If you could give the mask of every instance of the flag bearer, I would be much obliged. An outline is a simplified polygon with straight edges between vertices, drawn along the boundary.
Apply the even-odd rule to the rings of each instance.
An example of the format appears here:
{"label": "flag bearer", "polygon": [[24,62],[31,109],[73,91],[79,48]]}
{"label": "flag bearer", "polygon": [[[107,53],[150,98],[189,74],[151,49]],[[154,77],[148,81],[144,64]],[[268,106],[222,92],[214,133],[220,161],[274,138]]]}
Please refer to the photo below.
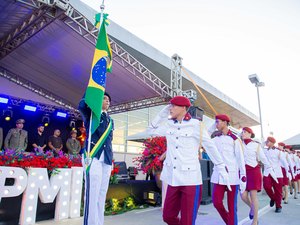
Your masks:
{"label": "flag bearer", "polygon": [[[99,146],[99,148],[95,148],[95,153],[92,160],[89,172],[85,174],[85,196],[84,219],[84,225],[104,225],[104,217],[106,194],[108,189],[110,176],[112,168],[112,164],[113,154],[112,150],[113,128],[113,121],[110,117],[107,112],[110,105],[111,99],[108,93],[105,92],[103,98],[101,119],[100,124],[96,130],[91,137],[91,150],[95,146]],[[79,109],[85,123],[85,127],[89,127],[89,123],[90,119],[91,111],[86,104],[84,99],[82,99],[79,104]],[[103,142],[100,141],[103,139]]]}

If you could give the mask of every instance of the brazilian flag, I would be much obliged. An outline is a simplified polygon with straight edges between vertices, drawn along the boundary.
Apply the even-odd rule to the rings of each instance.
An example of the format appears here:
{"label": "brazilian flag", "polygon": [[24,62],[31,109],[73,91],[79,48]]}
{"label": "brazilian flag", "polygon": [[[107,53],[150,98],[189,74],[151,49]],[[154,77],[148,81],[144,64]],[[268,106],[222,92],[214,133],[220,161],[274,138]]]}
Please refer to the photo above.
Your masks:
{"label": "brazilian flag", "polygon": [[106,31],[106,26],[108,23],[107,18],[108,14],[103,14],[103,21],[100,26],[101,14],[97,14],[95,20],[96,18],[96,27],[100,28],[97,41],[93,59],[92,66],[90,74],[89,82],[86,90],[85,99],[86,104],[88,105],[92,112],[92,118],[91,133],[93,134],[99,125],[102,111],[102,106],[105,89],[106,83],[106,72],[111,72],[112,66],[112,53],[108,37]]}

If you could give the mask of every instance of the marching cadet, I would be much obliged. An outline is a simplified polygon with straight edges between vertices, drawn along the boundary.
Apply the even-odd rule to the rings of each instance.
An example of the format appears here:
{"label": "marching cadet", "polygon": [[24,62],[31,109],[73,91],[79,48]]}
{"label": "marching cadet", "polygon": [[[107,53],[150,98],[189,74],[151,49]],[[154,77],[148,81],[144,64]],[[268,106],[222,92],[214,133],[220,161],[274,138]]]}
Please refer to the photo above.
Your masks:
{"label": "marching cadet", "polygon": [[285,144],[281,142],[278,143],[278,148],[281,152],[284,161],[285,159],[289,167],[289,169],[287,172],[281,160],[280,162],[283,175],[282,185],[283,187],[283,196],[284,204],[288,204],[288,189],[289,181],[291,181],[292,180],[290,170],[290,160],[286,151],[285,150],[284,152]]}
{"label": "marching cadet", "polygon": [[[291,179],[289,179],[290,193],[292,195],[294,193],[294,198],[297,198],[297,191],[296,189],[297,185],[296,178],[296,166],[295,161],[294,159],[292,149],[291,151],[292,146],[288,145],[285,146],[285,150],[287,153],[287,159],[289,166],[289,172],[291,175]],[[293,188],[295,188],[295,193],[294,191],[293,193]]]}
{"label": "marching cadet", "polygon": [[[203,145],[219,173],[220,177],[226,184],[228,180],[228,174],[220,154],[217,150],[215,146],[207,132],[203,127],[201,122],[196,119],[192,119],[190,114],[186,112],[191,105],[189,98],[181,96],[176,96],[170,100],[170,104],[162,109],[154,119],[147,131],[151,135],[155,135],[166,136],[167,142],[167,149],[161,176],[161,180],[168,185],[163,211],[163,221],[170,225],[190,225],[195,224],[198,209],[201,201],[202,177],[198,154],[199,146]],[[179,219],[179,212],[181,215]],[[169,114],[171,118],[169,119]]]}
{"label": "marching cadet", "polygon": [[281,160],[287,172],[288,170],[288,166],[286,162],[286,160],[284,160],[284,156],[274,145],[276,142],[275,138],[271,137],[268,137],[266,143],[266,147],[268,147],[263,150],[265,154],[272,166],[275,171],[275,173],[278,181],[277,183],[272,177],[269,171],[265,170],[264,172],[263,181],[263,185],[265,190],[267,194],[270,198],[270,207],[273,207],[275,203],[276,204],[276,208],[275,212],[279,214],[282,210],[281,204],[282,198],[282,190],[283,176],[281,168]]}
{"label": "marching cadet", "polygon": [[293,166],[292,171],[294,172],[294,176],[292,180],[292,185],[294,188],[294,199],[297,199],[298,197],[299,188],[300,188],[298,185],[298,181],[297,170],[299,170],[300,167],[299,162],[297,159],[297,157],[295,153],[295,150],[292,149],[292,146],[290,146],[291,154],[291,160],[294,164],[294,168]]}
{"label": "marching cadet", "polygon": [[[220,178],[218,169],[214,168],[211,178],[211,183],[214,183],[213,190],[213,202],[214,206],[217,210],[221,216],[226,225],[234,225],[238,223],[237,216],[237,200],[238,188],[242,194],[246,187],[246,175],[245,164],[241,141],[229,128],[230,118],[224,114],[220,114],[215,117],[216,121],[215,123],[209,130],[210,134],[214,132],[217,127],[218,132],[213,139],[213,140],[216,145],[218,150],[221,155],[226,166],[228,170],[229,176],[229,182],[231,190],[228,189],[225,182]],[[224,208],[223,201],[225,192],[227,192],[227,199],[228,211]]]}
{"label": "marching cadet", "polygon": [[[297,170],[297,176],[298,190],[298,194],[300,194],[300,166]],[[300,165],[300,151],[298,151],[300,150],[296,151],[297,156],[296,159],[298,162],[299,167]]]}
{"label": "marching cadet", "polygon": [[[249,218],[253,220],[251,225],[258,225],[258,210],[259,204],[257,194],[257,192],[260,192],[262,188],[262,174],[260,166],[258,160],[263,163],[265,170],[269,171],[274,179],[277,180],[276,177],[275,172],[266,156],[261,148],[261,144],[256,142],[251,139],[255,137],[255,135],[252,130],[252,129],[248,127],[244,127],[242,130],[242,138],[243,142],[244,156],[246,167],[246,179],[247,177],[246,186],[246,191],[241,195],[242,199],[250,208]],[[250,200],[248,195],[250,192]]]}
{"label": "marching cadet", "polygon": [[26,130],[23,130],[24,125],[25,121],[24,119],[18,119],[16,122],[16,128],[11,128],[6,136],[4,144],[5,150],[13,150],[18,154],[23,152],[26,150],[28,142],[28,134]]}

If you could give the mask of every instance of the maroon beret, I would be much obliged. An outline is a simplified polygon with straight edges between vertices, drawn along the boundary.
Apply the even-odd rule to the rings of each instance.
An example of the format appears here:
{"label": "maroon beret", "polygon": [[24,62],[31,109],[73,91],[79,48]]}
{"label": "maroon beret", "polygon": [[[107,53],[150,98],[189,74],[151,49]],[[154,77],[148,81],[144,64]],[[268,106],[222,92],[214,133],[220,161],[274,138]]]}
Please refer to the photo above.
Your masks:
{"label": "maroon beret", "polygon": [[278,146],[281,146],[285,147],[286,145],[282,142],[280,142],[279,141]]}
{"label": "maroon beret", "polygon": [[288,145],[285,145],[286,150],[287,149],[291,149],[292,146]]}
{"label": "maroon beret", "polygon": [[276,142],[276,141],[274,137],[269,137],[268,136],[267,141],[271,142],[275,144]]}
{"label": "maroon beret", "polygon": [[248,127],[244,127],[242,130],[246,131],[251,134],[255,134],[254,133],[252,129]]}
{"label": "maroon beret", "polygon": [[190,101],[187,97],[181,96],[177,96],[173,97],[170,101],[171,104],[179,106],[184,106],[189,107],[191,106],[191,102]]}
{"label": "maroon beret", "polygon": [[218,114],[220,115],[216,115],[215,118],[216,119],[218,119],[224,121],[230,122],[230,120],[229,116],[228,116],[224,114]]}

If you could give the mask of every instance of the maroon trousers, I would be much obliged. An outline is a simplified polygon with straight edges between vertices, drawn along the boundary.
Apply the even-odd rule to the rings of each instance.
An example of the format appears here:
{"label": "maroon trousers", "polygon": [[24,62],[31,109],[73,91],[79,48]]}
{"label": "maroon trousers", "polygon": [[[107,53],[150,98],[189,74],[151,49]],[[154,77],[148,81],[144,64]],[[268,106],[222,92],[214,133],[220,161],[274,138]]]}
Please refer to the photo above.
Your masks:
{"label": "maroon trousers", "polygon": [[[169,225],[195,225],[196,218],[202,195],[202,185],[184,186],[174,186],[168,185],[163,211],[163,220]],[[179,211],[181,215],[181,218],[179,218]]]}
{"label": "maroon trousers", "polygon": [[264,176],[263,179],[263,185],[265,190],[267,194],[270,198],[271,200],[275,201],[276,207],[277,208],[281,208],[282,194],[282,190],[283,178],[277,178],[278,180],[278,184],[271,176],[271,175],[266,176],[268,177]]}
{"label": "maroon trousers", "polygon": [[[217,210],[222,218],[226,225],[236,225],[238,224],[237,213],[237,197],[239,186],[240,185],[231,185],[231,187],[232,191],[229,191],[226,185],[214,184],[213,189],[213,196],[212,198],[214,206]],[[227,199],[228,211],[224,208],[223,201],[225,192],[227,192]]]}

